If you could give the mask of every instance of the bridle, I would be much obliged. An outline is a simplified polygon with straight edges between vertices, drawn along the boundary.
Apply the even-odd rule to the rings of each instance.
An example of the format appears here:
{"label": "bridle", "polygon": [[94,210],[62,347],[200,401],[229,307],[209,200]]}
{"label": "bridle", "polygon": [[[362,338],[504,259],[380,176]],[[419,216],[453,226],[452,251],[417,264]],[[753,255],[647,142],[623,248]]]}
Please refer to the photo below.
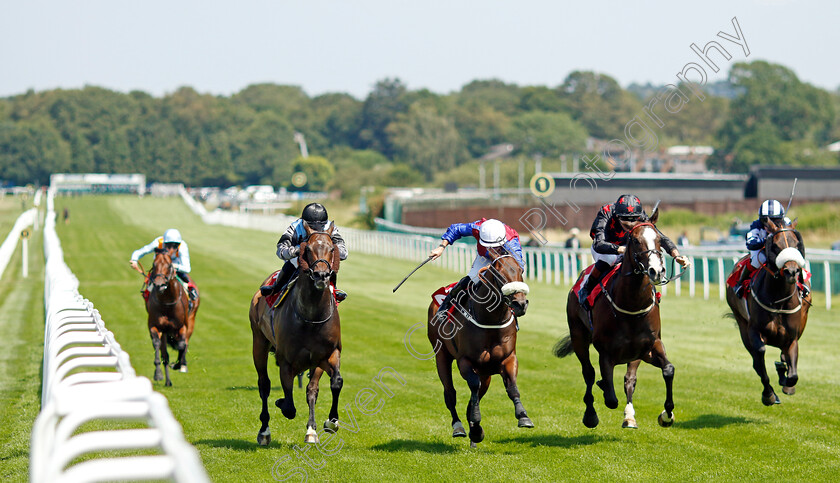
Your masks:
{"label": "bridle", "polygon": [[[792,232],[799,243],[801,236],[796,229],[788,227],[786,227],[778,230],[766,239],[765,243],[764,252],[766,260],[769,262],[772,254],[771,247],[775,246],[775,240],[777,235],[786,232]],[[766,263],[763,266],[768,273],[775,278],[778,278],[781,274],[782,269],[778,267],[775,273]],[[799,250],[798,246],[796,247],[791,247],[788,241],[788,237],[784,235],[783,239],[785,243],[785,248],[783,250],[788,248],[795,248]]]}
{"label": "bridle", "polygon": [[[791,299],[796,295],[799,300],[797,306],[790,309],[779,309],[766,305],[758,298],[755,286],[758,277],[754,277],[751,282],[751,288],[752,298],[760,307],[769,312],[779,314],[793,314],[801,310],[803,300],[798,289],[793,290],[791,294],[778,300],[768,305],[777,305]],[[772,254],[771,247],[775,245],[776,236],[781,233],[788,232],[792,232],[799,243],[801,242],[801,236],[794,228],[786,227],[778,230],[765,240],[764,254],[769,263]],[[777,265],[775,272],[765,262],[762,266],[767,273],[775,279],[778,279],[782,273],[782,268]],[[781,251],[791,248],[793,248],[799,251],[799,247],[791,247],[788,241],[788,237],[784,235],[785,248]]]}
{"label": "bridle", "polygon": [[[649,257],[651,253],[659,257],[663,267],[665,267],[665,261],[661,250],[654,249],[650,249],[634,253],[632,259],[633,264],[632,268],[632,272],[626,272],[622,274],[626,276],[633,274],[636,275],[643,275],[649,278],[651,277],[644,265],[642,257]],[[675,273],[670,277],[666,276],[664,280],[657,283],[651,279],[651,283],[656,286],[661,286],[666,285],[672,281],[682,276],[684,270],[678,273],[674,270],[675,266],[675,258],[672,261],[672,273]],[[658,233],[657,229],[653,223],[644,222],[634,226],[628,235],[629,237],[637,228],[647,226],[651,227],[654,231]]]}
{"label": "bridle", "polygon": [[[165,273],[156,271],[154,263],[151,269],[155,272],[150,277],[150,283],[162,292],[168,290],[169,284],[175,277],[176,272],[170,257],[168,272],[166,275]],[[177,299],[170,302],[163,302],[158,299],[158,303],[168,306],[177,304]],[[164,278],[163,283],[159,285],[156,282],[158,278]],[[156,294],[157,290],[152,290],[151,293]],[[159,253],[165,253],[163,250]]]}
{"label": "bridle", "polygon": [[[312,281],[316,281],[316,279],[314,267],[320,263],[326,264],[327,268],[328,277],[332,277],[334,273],[333,266],[333,262],[323,258],[317,259],[312,262],[310,262],[304,258],[306,251],[309,247],[309,240],[313,235],[320,234],[326,235],[330,237],[329,233],[321,231],[310,233],[306,240],[302,244],[300,257],[306,262],[307,268],[301,271],[308,275]],[[329,251],[335,255],[335,246],[333,243]]]}
{"label": "bridle", "polygon": [[[525,284],[521,281],[509,281],[501,276],[501,272],[495,268],[496,261],[506,258],[512,258],[517,265],[517,269],[522,273],[522,269],[514,256],[508,253],[504,253],[499,255],[492,259],[491,265],[479,271],[478,278],[486,285],[500,292],[503,301],[508,308],[512,310],[513,298],[514,295],[522,291],[518,284]],[[489,282],[483,275],[484,272],[491,267],[503,278],[506,283],[501,286],[503,287],[497,287]],[[524,291],[527,296],[527,284]],[[509,290],[509,293],[504,293]]]}

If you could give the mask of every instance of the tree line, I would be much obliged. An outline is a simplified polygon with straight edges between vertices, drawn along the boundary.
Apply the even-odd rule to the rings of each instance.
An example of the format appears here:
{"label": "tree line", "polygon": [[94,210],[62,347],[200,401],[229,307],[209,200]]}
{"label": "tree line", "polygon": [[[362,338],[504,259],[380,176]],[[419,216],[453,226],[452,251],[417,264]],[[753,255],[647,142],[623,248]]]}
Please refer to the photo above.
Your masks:
{"label": "tree line", "polygon": [[[290,181],[295,171],[307,173],[308,184],[299,189],[338,189],[350,192],[365,184],[392,186],[429,183],[452,169],[479,158],[498,143],[512,143],[519,155],[552,159],[586,152],[587,138],[622,139],[626,123],[640,113],[660,89],[649,86],[622,87],[609,75],[588,71],[574,71],[557,87],[516,85],[496,80],[476,80],[449,94],[410,89],[398,79],[380,79],[363,101],[339,92],[310,97],[300,87],[270,84],[252,85],[229,97],[202,94],[187,86],[159,98],[137,90],[126,94],[98,87],[32,92],[0,99],[0,181],[13,184],[48,183],[51,172],[144,173],[149,182],[181,182],[190,186],[228,186],[238,184],[268,184],[293,188]],[[800,81],[792,70],[780,65],[760,61],[732,65],[725,87],[707,88],[704,102],[691,98],[677,119],[657,131],[661,146],[702,143],[717,148],[708,166],[721,172],[745,172],[753,164],[838,164],[838,157],[821,148],[840,139],[840,91],[830,92]],[[293,135],[303,133],[312,157],[302,158]]]}

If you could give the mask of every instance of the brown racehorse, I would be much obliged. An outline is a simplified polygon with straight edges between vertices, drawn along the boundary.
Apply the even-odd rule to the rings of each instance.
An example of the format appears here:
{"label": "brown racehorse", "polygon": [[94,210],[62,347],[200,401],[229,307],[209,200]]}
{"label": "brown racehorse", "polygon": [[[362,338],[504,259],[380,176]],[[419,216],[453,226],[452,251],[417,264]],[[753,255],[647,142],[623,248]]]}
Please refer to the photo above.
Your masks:
{"label": "brown racehorse", "polygon": [[660,248],[660,236],[655,224],[659,214],[656,210],[648,222],[622,222],[623,227],[629,234],[621,268],[611,280],[603,295],[596,300],[591,310],[591,320],[574,292],[570,291],[567,301],[567,316],[570,334],[555,345],[556,357],[564,357],[574,351],[580,361],[586,386],[584,401],[586,406],[582,423],[592,429],[600,423],[593,404],[592,386],[595,382],[595,372],[589,357],[589,345],[594,345],[598,352],[601,378],[597,385],[603,390],[606,406],[612,410],[619,406],[613,383],[614,366],[627,363],[624,385],[627,402],[623,427],[637,428],[632,400],[636,382],[636,372],[642,360],[662,369],[666,390],[665,408],[658,418],[659,425],[669,427],[674,422],[672,391],[674,367],[668,360],[661,338],[661,321],[654,285],[667,280],[664,260]]}
{"label": "brown racehorse", "polygon": [[513,256],[490,248],[487,255],[493,259],[492,265],[479,271],[480,282],[472,285],[451,303],[455,308],[451,315],[437,313],[438,305],[434,299],[428,310],[428,336],[436,355],[437,372],[444,388],[444,401],[452,416],[453,437],[467,436],[456,410],[456,394],[452,377],[452,362],[456,361],[461,375],[467,382],[471,393],[467,411],[467,418],[470,428],[471,445],[483,441],[484,432],[480,424],[481,418],[479,402],[488,390],[492,375],[501,374],[508,395],[514,404],[515,414],[520,427],[534,427],[521,402],[516,382],[518,367],[516,353],[517,325],[516,318],[524,316],[528,305],[528,287],[523,281],[521,267]]}
{"label": "brown racehorse", "polygon": [[196,314],[201,300],[197,297],[191,309],[187,292],[177,277],[169,252],[165,249],[155,249],[155,259],[149,274],[149,297],[146,303],[149,330],[155,352],[155,369],[154,380],[162,380],[161,361],[165,369],[165,385],[170,386],[168,344],[179,352],[178,361],[171,367],[182,372],[187,372],[186,354],[191,336],[194,330]]}
{"label": "brown racehorse", "polygon": [[327,232],[315,232],[305,223],[307,238],[300,246],[299,265],[299,278],[278,309],[272,309],[258,290],[252,299],[249,314],[253,339],[253,358],[258,377],[259,392],[262,402],[260,418],[262,423],[257,440],[260,445],[268,445],[271,441],[269,426],[270,415],[267,402],[270,390],[267,362],[270,351],[274,351],[284,395],[275,402],[285,417],[292,419],[297,415],[292,396],[294,376],[310,368],[310,379],[306,389],[309,412],[305,442],[318,444],[319,438],[315,428],[315,408],[321,375],[325,372],[329,375],[332,400],[329,418],[324,424],[325,431],[334,432],[338,430],[338,402],[343,383],[340,371],[341,338],[339,313],[336,308],[336,301],[330,287],[331,276],[339,270],[339,251],[332,242],[332,225]]}
{"label": "brown racehorse", "polygon": [[727,286],[726,295],[727,301],[739,326],[742,342],[752,357],[754,369],[759,376],[763,385],[761,401],[768,406],[781,402],[771,386],[764,359],[767,344],[781,349],[781,361],[775,363],[783,393],[791,395],[795,393],[795,386],[798,381],[797,363],[798,359],[798,340],[804,331],[811,303],[810,294],[803,298],[796,284],[805,265],[805,248],[803,240],[796,228],[796,221],[785,227],[776,225],[769,219],[764,226],[768,232],[764,250],[768,263],[753,276],[750,291],[741,299],[736,296],[733,289]]}

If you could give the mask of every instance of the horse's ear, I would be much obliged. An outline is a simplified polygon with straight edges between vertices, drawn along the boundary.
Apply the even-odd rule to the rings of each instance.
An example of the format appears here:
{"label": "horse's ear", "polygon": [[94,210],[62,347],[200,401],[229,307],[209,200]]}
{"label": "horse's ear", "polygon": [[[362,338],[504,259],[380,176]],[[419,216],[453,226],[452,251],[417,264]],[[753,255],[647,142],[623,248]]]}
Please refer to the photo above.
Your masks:
{"label": "horse's ear", "polygon": [[623,220],[618,220],[621,225],[623,231],[630,232],[634,228],[637,223],[633,221]]}
{"label": "horse's ear", "polygon": [[335,228],[335,226],[332,222],[330,225],[330,228],[325,232],[329,235],[332,236],[333,232]]}
{"label": "horse's ear", "polygon": [[650,216],[649,218],[649,222],[655,225],[658,220],[659,214],[659,208],[657,207]]}
{"label": "horse's ear", "polygon": [[767,231],[771,233],[775,233],[779,228],[770,218],[766,218],[763,223]]}
{"label": "horse's ear", "polygon": [[791,228],[796,229],[796,227],[798,223],[798,217],[794,219],[789,225]]}
{"label": "horse's ear", "polygon": [[313,230],[305,220],[303,223],[303,224],[307,237],[312,234]]}

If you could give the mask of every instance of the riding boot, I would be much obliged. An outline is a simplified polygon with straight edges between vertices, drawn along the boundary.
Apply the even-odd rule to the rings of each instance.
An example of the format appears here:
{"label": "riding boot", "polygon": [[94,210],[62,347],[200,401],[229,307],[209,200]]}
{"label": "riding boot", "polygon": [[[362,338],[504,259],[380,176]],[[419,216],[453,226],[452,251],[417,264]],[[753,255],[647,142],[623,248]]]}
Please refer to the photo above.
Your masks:
{"label": "riding boot", "polygon": [[280,289],[286,285],[291,279],[296,270],[293,264],[287,261],[282,268],[281,271],[276,280],[273,284],[261,286],[260,289],[261,294],[265,297],[272,295],[280,291]]}
{"label": "riding boot", "polygon": [[440,306],[439,311],[446,311],[453,300],[456,300],[456,297],[460,291],[466,289],[469,284],[470,280],[470,276],[465,276],[455,285],[447,295]]}
{"label": "riding boot", "polygon": [[341,302],[347,298],[348,294],[342,290],[337,288],[337,276],[334,271],[331,276],[331,283],[334,288],[334,295],[337,302]]}
{"label": "riding boot", "polygon": [[591,308],[588,303],[587,299],[588,297],[599,282],[603,273],[606,273],[611,266],[606,262],[600,260],[594,264],[587,280],[587,283],[580,289],[578,299],[581,306],[586,310],[590,310]]}
{"label": "riding boot", "polygon": [[741,272],[739,279],[734,289],[735,295],[739,298],[743,298],[744,294],[744,283],[751,275],[754,271],[751,265],[749,263],[744,266]]}

